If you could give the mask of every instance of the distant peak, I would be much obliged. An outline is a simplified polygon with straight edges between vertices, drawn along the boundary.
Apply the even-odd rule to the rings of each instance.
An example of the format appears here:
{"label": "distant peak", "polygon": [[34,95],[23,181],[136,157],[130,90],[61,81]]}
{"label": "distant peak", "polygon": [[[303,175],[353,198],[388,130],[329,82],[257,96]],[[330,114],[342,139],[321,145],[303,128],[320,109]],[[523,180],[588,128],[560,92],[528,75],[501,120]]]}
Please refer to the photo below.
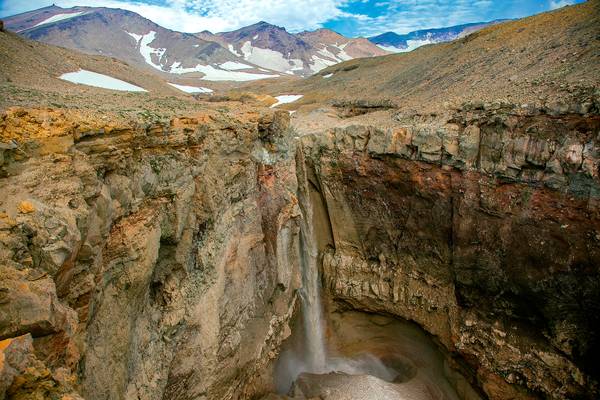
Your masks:
{"label": "distant peak", "polygon": [[329,37],[340,38],[344,38],[346,37],[337,32],[327,28],[318,28],[318,29],[311,31],[304,31],[299,34],[301,36],[312,36]]}
{"label": "distant peak", "polygon": [[68,8],[64,8],[56,5],[57,4],[53,4],[51,5],[37,9],[38,10],[31,10],[34,11],[51,10],[51,9],[58,10],[65,10]]}
{"label": "distant peak", "polygon": [[252,25],[248,26],[248,28],[265,29],[269,28],[273,28],[281,30],[285,30],[285,28],[274,25],[265,21],[260,21]]}

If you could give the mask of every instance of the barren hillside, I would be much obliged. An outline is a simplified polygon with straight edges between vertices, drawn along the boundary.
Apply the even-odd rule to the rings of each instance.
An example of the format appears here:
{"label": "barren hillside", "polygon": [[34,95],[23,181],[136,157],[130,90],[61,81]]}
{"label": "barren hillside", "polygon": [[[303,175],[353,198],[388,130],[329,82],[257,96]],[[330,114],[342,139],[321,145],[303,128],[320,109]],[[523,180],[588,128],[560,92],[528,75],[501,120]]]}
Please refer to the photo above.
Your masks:
{"label": "barren hillside", "polygon": [[504,99],[510,102],[533,103],[557,103],[580,93],[599,89],[600,80],[600,1],[592,0],[585,3],[515,21],[492,26],[453,42],[422,47],[413,52],[366,59],[356,59],[330,67],[303,81],[277,85],[256,82],[250,86],[257,91],[265,91],[272,94],[291,92],[305,94],[299,104],[322,103],[334,100],[351,100],[362,99],[377,100],[388,99],[399,107],[423,109],[438,108],[444,104],[457,105],[464,101],[490,101]]}

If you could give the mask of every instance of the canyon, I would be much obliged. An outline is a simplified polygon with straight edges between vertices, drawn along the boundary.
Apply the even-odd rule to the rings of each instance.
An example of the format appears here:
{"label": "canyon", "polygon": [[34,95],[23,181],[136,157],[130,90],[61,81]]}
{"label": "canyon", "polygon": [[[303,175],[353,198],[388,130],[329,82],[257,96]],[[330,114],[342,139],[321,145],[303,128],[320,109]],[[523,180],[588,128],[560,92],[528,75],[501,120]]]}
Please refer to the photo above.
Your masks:
{"label": "canyon", "polygon": [[[597,71],[599,2],[595,0],[567,9],[489,27],[451,43],[429,46],[410,53],[342,62],[304,80],[276,80],[195,96],[180,93],[158,76],[117,60],[27,41],[9,32],[0,32],[0,49],[8,55],[0,61],[0,370],[0,399],[121,400],[288,400],[292,399],[367,400],[591,400],[599,397],[600,231],[600,76]],[[129,94],[69,83],[57,77],[75,67],[107,73],[146,90]],[[27,60],[30,72],[16,66],[19,56]]]}
{"label": "canyon", "polygon": [[[325,325],[349,317],[350,325],[334,336],[331,325],[323,330],[332,349],[359,329],[350,316],[357,311],[393,320],[373,327],[397,323],[394,318],[415,322],[434,340],[453,391],[461,398],[590,398],[597,396],[597,317],[600,235],[597,137],[600,131],[599,101],[594,97],[591,110],[554,114],[502,104],[465,107],[446,117],[395,114],[393,128],[352,125],[294,138],[288,112],[250,108],[227,113],[215,110],[153,126],[102,125],[66,112],[12,109],[2,116],[2,321],[3,377],[19,377],[1,388],[11,398],[44,398],[48,393],[101,399],[134,398],[160,399],[249,398],[275,389],[272,374],[283,341],[291,335],[302,309],[298,294],[308,286],[301,278],[306,265],[322,277]],[[369,353],[382,358],[387,353],[371,349]]]}

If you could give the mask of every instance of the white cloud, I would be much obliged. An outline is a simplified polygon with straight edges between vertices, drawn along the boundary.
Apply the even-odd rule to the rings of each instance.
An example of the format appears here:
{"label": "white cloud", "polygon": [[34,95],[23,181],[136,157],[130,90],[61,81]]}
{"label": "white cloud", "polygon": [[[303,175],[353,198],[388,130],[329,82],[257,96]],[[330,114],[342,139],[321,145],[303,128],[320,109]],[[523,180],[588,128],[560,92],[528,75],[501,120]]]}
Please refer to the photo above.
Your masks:
{"label": "white cloud", "polygon": [[575,3],[575,1],[573,0],[556,0],[558,1],[553,0],[551,1],[550,2],[550,9],[552,9],[552,10],[564,7],[568,5],[571,5]]}
{"label": "white cloud", "polygon": [[400,2],[390,2],[386,5],[386,12],[377,17],[357,20],[357,33],[366,36],[370,36],[390,31],[402,34],[421,29],[446,27],[471,22],[478,22],[485,21],[486,17],[494,8],[494,2],[490,0],[458,0],[450,1],[428,0],[405,0]]}
{"label": "white cloud", "polygon": [[136,12],[160,25],[170,29],[187,32],[196,32],[204,30],[215,32],[234,30],[263,20],[276,25],[283,26],[292,32],[308,29],[318,29],[325,21],[349,15],[340,9],[347,0],[264,0],[260,1],[252,0],[166,0],[164,5],[157,5],[134,1],[106,0],[32,0],[25,2],[18,0],[6,0],[0,7],[0,15],[9,15],[49,5],[53,2],[57,5],[63,7],[71,7],[76,5],[112,7],[125,9]]}

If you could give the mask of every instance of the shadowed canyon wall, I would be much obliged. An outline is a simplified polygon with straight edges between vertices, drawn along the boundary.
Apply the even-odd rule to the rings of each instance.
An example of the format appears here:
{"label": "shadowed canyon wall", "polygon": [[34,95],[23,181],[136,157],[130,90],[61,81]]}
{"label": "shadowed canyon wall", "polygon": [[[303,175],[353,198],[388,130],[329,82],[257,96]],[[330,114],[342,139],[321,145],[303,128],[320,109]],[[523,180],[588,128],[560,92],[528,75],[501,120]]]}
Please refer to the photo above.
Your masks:
{"label": "shadowed canyon wall", "polygon": [[466,362],[472,373],[472,383],[491,399],[533,398],[597,398],[598,317],[600,310],[600,245],[598,137],[600,130],[600,118],[565,112],[552,115],[546,111],[491,103],[485,106],[467,106],[448,116],[396,114],[396,127],[383,130],[367,126],[350,126],[303,137],[302,150],[312,173],[311,186],[328,220],[320,224],[331,233],[334,241],[323,251],[322,262],[325,290],[335,300],[359,310],[398,316],[418,323],[453,355],[448,363]]}

